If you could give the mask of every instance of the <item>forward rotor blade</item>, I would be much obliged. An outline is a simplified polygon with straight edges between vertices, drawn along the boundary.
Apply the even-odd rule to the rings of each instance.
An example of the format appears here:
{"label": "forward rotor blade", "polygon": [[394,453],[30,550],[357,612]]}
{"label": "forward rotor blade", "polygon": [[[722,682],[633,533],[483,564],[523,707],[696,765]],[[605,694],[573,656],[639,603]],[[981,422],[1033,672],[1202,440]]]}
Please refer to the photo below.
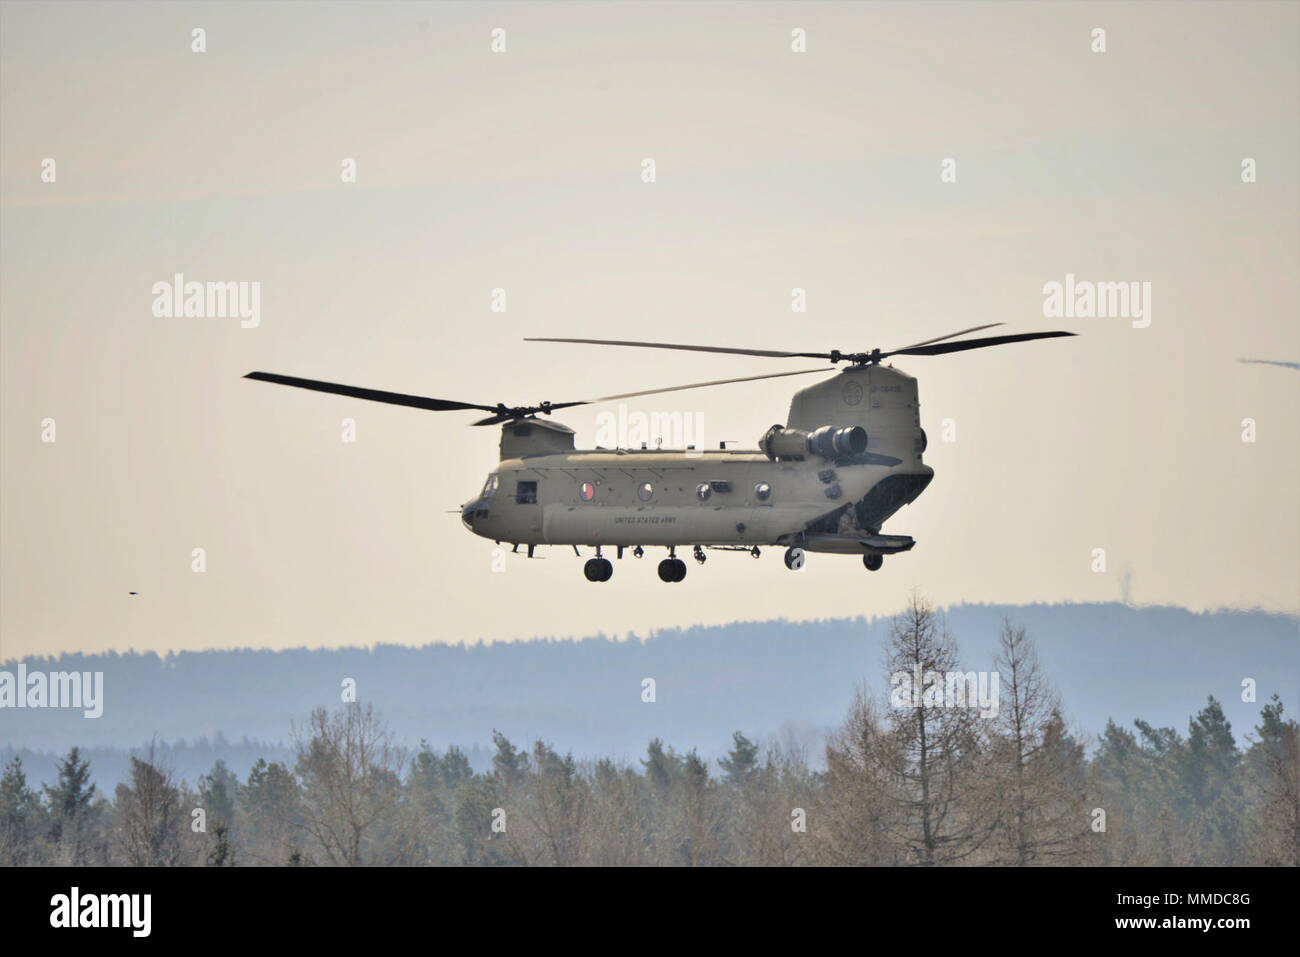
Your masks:
{"label": "forward rotor blade", "polygon": [[671,387],[646,390],[602,397],[585,401],[589,404],[656,394],[673,392],[720,385],[799,375],[823,372],[836,372],[835,367],[821,367],[814,369],[809,369],[701,382]]}
{"label": "forward rotor blade", "polygon": [[881,358],[896,355],[907,355],[930,356],[981,348],[1004,344],[1047,338],[1073,336],[1077,333],[1065,331],[1052,331],[1050,332],[1030,333],[988,337],[951,343],[945,343],[904,348],[881,354]]}
{"label": "forward rotor blade", "polygon": [[526,407],[522,409],[516,409],[508,410],[506,414],[499,413],[471,423],[472,426],[486,426],[498,424],[507,421],[521,419],[538,412],[553,411],[576,406],[588,404],[588,400],[549,404],[544,407]]}
{"label": "forward rotor blade", "polygon": [[[575,406],[600,403],[610,401],[721,385],[823,372],[833,372],[838,371],[833,367],[819,368],[724,379],[693,383],[670,387],[651,389],[613,395],[578,401],[551,404],[547,408],[552,411]],[[494,425],[513,417],[495,415],[472,423],[476,426]]]}
{"label": "forward rotor blade", "polygon": [[246,374],[246,378],[315,391],[433,411],[446,411],[471,409],[496,412],[498,406],[470,403],[389,392],[256,371]]}
{"label": "forward rotor blade", "polygon": [[831,353],[793,352],[722,347],[701,346],[685,344],[575,338],[555,338],[525,337],[525,341],[552,342],[607,345],[702,352],[780,358],[809,358],[832,359]]}
{"label": "forward rotor blade", "polygon": [[993,323],[974,327],[942,336],[909,345],[901,348],[909,349],[915,348],[973,332],[1005,324],[1003,323]]}

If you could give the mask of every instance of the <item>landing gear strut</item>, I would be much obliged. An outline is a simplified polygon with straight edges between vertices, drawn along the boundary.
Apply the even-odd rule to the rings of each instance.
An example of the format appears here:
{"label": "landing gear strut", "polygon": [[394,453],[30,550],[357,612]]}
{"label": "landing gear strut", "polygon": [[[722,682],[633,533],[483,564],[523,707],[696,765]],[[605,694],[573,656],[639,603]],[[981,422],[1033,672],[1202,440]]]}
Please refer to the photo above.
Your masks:
{"label": "landing gear strut", "polygon": [[883,556],[878,554],[864,554],[862,559],[865,567],[870,571],[877,571],[883,566]]}
{"label": "landing gear strut", "polygon": [[707,557],[703,549],[700,545],[695,545],[693,552],[693,558],[697,563],[702,564],[705,562]]}
{"label": "landing gear strut", "polygon": [[803,548],[791,547],[786,550],[784,557],[784,561],[787,568],[793,571],[798,571],[802,569],[804,565],[806,557]]}

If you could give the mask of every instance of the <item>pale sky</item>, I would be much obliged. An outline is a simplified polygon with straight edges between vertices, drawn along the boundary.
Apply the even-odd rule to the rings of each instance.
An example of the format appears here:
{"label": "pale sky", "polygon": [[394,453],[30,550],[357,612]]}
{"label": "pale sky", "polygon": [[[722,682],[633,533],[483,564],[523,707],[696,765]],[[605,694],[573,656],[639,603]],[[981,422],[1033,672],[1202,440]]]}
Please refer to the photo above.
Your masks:
{"label": "pale sky", "polygon": [[[0,17],[0,660],[66,651],[432,642],[636,632],[698,622],[891,614],[914,586],[939,603],[1117,600],[1127,571],[1134,602],[1300,611],[1300,372],[1236,359],[1300,360],[1299,6],[1293,3],[579,4],[2,4]],[[453,511],[477,491],[496,460],[498,430],[466,428],[473,414],[418,412],[242,380],[253,369],[475,402],[537,403],[803,367],[794,361],[523,343],[524,335],[651,339],[798,350],[887,348],[991,321],[1012,332],[1066,327],[1079,337],[897,363],[918,379],[934,483],[883,528],[918,544],[870,575],[857,559],[814,554],[796,576],[771,548],[761,561],[720,553],[676,586],[658,581],[654,552],[593,586],[566,546],[491,571],[492,544],[468,534]],[[706,442],[752,445],[809,377],[646,398],[631,409],[702,414]],[[154,317],[152,286],[180,271],[189,279],[261,282],[261,321]],[[1071,273],[1082,280],[1151,282],[1151,327],[1120,318],[1044,319],[1042,287]],[[557,415],[592,446],[600,406]],[[340,441],[342,418],[356,418],[358,442]],[[792,288],[807,290],[807,313],[791,312]],[[193,28],[206,30],[207,53],[190,52]],[[943,159],[956,159],[957,182],[940,182]],[[356,159],[357,183],[341,182],[343,159]],[[206,549],[207,572],[191,572],[193,548]],[[1093,548],[1106,548],[1108,571],[1092,572]],[[1245,157],[1256,160],[1257,183],[1240,181]],[[657,182],[641,182],[642,159],[655,159]],[[491,52],[492,29],[505,29],[506,52]],[[1091,52],[1095,27],[1106,29],[1106,53]],[[490,311],[496,287],[506,289],[507,312]],[[806,30],[807,52],[791,51],[793,29]],[[56,160],[56,182],[42,182],[42,159]],[[1256,442],[1242,442],[1242,419],[1256,420]],[[42,442],[44,418],[55,419],[57,442]]]}

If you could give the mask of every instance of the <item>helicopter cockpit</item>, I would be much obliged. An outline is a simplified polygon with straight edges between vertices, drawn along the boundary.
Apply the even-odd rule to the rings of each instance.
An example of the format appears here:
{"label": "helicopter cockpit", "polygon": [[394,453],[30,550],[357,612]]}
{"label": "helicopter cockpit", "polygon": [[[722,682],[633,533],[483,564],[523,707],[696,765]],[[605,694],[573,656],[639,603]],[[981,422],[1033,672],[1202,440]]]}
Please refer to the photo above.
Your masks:
{"label": "helicopter cockpit", "polygon": [[499,482],[498,473],[492,472],[487,478],[480,494],[477,498],[464,506],[461,511],[463,524],[472,530],[474,521],[481,518],[486,518],[489,513],[490,501],[498,487]]}

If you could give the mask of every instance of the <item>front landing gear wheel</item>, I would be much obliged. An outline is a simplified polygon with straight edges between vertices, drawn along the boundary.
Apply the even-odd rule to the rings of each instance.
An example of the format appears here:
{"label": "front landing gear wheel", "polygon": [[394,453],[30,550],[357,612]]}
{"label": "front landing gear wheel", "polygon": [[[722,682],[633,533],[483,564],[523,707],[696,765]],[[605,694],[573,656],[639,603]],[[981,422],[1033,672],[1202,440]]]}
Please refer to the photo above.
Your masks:
{"label": "front landing gear wheel", "polygon": [[593,558],[586,562],[584,568],[584,575],[591,582],[604,582],[609,581],[613,573],[613,566],[609,560],[602,558]]}
{"label": "front landing gear wheel", "polygon": [[684,561],[674,558],[667,558],[660,562],[658,568],[658,574],[662,581],[672,583],[683,581],[686,576],[687,567]]}
{"label": "front landing gear wheel", "polygon": [[877,571],[883,566],[883,556],[876,554],[865,554],[862,559],[865,567],[870,571]]}
{"label": "front landing gear wheel", "polygon": [[786,550],[784,557],[785,564],[787,568],[793,571],[798,571],[803,568],[806,558],[804,550],[797,547],[791,547]]}

